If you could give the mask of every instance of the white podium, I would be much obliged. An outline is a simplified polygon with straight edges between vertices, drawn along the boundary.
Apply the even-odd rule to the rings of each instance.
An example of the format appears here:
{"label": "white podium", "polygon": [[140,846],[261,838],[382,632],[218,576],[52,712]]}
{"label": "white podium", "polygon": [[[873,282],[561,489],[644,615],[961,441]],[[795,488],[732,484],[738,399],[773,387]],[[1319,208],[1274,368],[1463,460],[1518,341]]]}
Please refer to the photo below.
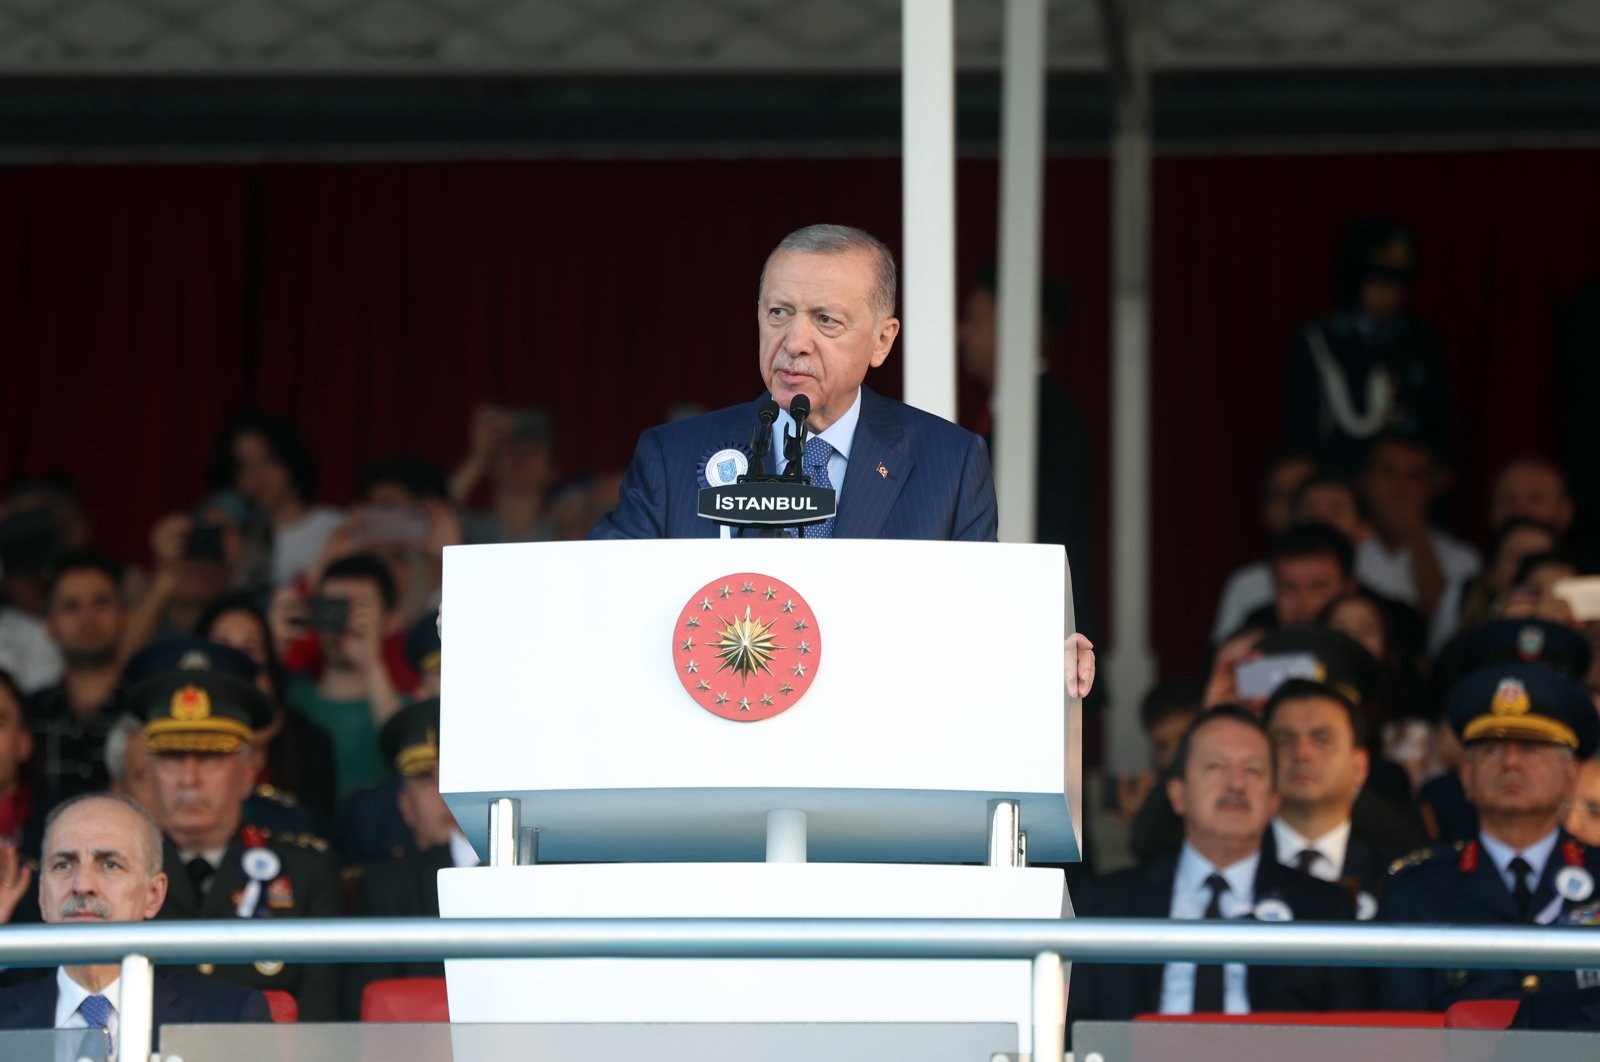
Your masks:
{"label": "white podium", "polygon": [[[440,872],[443,917],[867,917],[1048,918],[1071,914],[1060,871],[1022,866],[1006,815],[1024,833],[1027,859],[1060,863],[1080,858],[1078,704],[1064,697],[1062,638],[1072,629],[1064,552],[1056,546],[838,540],[710,540],[569,543],[448,548],[445,559],[449,667],[442,698],[441,791],[480,853],[495,852],[494,866]],[[1029,1051],[1029,965],[1026,961],[638,960],[453,961],[447,964],[452,1020],[562,1022],[1015,1022]]]}

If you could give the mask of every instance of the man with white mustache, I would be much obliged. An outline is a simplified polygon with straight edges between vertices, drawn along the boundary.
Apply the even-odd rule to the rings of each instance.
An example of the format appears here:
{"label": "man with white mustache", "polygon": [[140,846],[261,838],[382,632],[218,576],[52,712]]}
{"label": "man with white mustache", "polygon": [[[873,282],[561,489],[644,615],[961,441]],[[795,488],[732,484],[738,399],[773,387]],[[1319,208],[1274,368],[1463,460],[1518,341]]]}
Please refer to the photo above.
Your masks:
{"label": "man with white mustache", "polygon": [[[1261,719],[1240,706],[1223,704],[1200,715],[1185,734],[1175,758],[1166,793],[1185,826],[1181,853],[1095,880],[1073,896],[1078,917],[1338,921],[1354,919],[1353,895],[1341,886],[1318,880],[1262,855],[1262,837],[1279,805],[1273,748]],[[1147,1012],[1169,1013],[1351,1010],[1366,1006],[1368,992],[1360,971],[1325,967],[1247,967],[1241,964],[1098,965],[1074,963],[1068,1020],[1122,1021]]]}
{"label": "man with white mustache", "polygon": [[[161,834],[148,813],[127,796],[105,793],[80,796],[60,804],[47,819],[38,899],[45,923],[130,922],[154,918],[167,896],[168,877],[161,869]],[[120,965],[112,963],[58,967],[54,975],[0,991],[0,1029],[86,1029],[77,1053],[114,1051],[120,1028]],[[226,983],[157,969],[154,992],[154,1024],[257,1022],[271,1021],[265,998],[257,991]]]}
{"label": "man with white mustache", "polygon": [[[158,918],[179,919],[334,917],[345,913],[339,863],[321,837],[265,829],[245,821],[243,804],[254,788],[257,772],[251,750],[251,739],[271,720],[271,707],[254,680],[254,664],[236,649],[196,640],[175,640],[145,649],[129,667],[146,676],[129,692],[130,707],[145,720],[145,737],[150,756],[153,812],[167,838],[162,861],[170,882],[167,901]],[[341,1014],[339,968],[328,964],[286,963],[266,957],[253,963],[217,966],[206,962],[195,968],[202,974],[265,990],[282,990],[295,997],[301,1021],[336,1020]]]}

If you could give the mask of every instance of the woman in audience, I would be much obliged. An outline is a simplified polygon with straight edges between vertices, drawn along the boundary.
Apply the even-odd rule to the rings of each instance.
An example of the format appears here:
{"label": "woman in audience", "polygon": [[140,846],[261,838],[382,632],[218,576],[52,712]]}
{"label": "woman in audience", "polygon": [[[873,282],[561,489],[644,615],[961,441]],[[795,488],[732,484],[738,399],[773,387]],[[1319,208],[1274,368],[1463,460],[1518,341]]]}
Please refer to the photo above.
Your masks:
{"label": "woman in audience", "polygon": [[236,595],[217,600],[199,621],[198,635],[242,651],[258,665],[258,681],[274,707],[273,723],[257,737],[256,755],[261,766],[260,782],[271,786],[268,796],[284,795],[304,805],[323,823],[331,822],[334,810],[336,783],[332,742],[326,732],[312,720],[286,707],[283,696],[284,676],[270,627],[263,612],[248,595]]}
{"label": "woman in audience", "polygon": [[238,419],[224,432],[213,457],[211,475],[213,487],[235,489],[268,519],[273,535],[271,578],[275,586],[291,582],[313,565],[322,552],[327,539],[346,517],[339,510],[314,504],[316,489],[315,461],[294,425],[283,418],[247,415]]}

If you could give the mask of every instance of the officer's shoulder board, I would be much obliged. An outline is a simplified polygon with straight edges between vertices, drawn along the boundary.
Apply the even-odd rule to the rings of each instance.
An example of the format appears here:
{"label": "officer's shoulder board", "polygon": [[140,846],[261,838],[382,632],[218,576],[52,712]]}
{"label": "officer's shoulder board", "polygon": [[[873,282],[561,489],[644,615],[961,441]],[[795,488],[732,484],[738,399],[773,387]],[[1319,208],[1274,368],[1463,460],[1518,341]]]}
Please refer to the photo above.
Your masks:
{"label": "officer's shoulder board", "polygon": [[1466,846],[1467,841],[1457,841],[1452,843],[1438,844],[1417,849],[1395,860],[1389,865],[1388,875],[1396,875],[1416,867],[1428,865],[1455,858]]}
{"label": "officer's shoulder board", "polygon": [[263,829],[262,833],[265,838],[280,844],[320,852],[328,852],[330,845],[326,839],[312,834],[283,831],[277,832]]}
{"label": "officer's shoulder board", "polygon": [[291,809],[298,806],[297,798],[292,793],[263,782],[254,789],[254,795],[285,808]]}

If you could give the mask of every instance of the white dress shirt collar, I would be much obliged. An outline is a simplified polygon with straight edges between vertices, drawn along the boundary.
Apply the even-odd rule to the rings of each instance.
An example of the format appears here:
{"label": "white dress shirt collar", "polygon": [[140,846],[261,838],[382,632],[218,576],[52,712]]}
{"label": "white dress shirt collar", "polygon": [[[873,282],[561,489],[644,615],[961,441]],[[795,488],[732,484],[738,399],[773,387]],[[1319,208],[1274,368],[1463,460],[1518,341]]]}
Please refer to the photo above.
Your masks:
{"label": "white dress shirt collar", "polygon": [[1296,866],[1300,852],[1315,847],[1322,858],[1315,861],[1310,870],[1311,875],[1327,881],[1337,881],[1345,863],[1351,831],[1351,821],[1347,819],[1318,839],[1309,840],[1280,818],[1275,816],[1271,824],[1274,836],[1278,861],[1287,866]]}
{"label": "white dress shirt collar", "polygon": [[1523,850],[1519,851],[1491,837],[1486,833],[1480,833],[1480,839],[1483,849],[1489,856],[1508,889],[1514,891],[1516,879],[1509,866],[1512,859],[1520,855],[1529,865],[1531,869],[1528,884],[1530,891],[1536,891],[1543,876],[1545,867],[1556,845],[1560,830],[1552,830],[1548,835]]}
{"label": "white dress shirt collar", "polygon": [[61,1029],[88,1028],[87,1022],[78,1009],[91,994],[102,995],[110,1004],[112,1009],[108,1024],[109,1032],[115,1037],[119,1024],[120,994],[120,977],[105,986],[97,993],[90,993],[69,976],[64,966],[57,969],[57,1001],[54,1028]]}

